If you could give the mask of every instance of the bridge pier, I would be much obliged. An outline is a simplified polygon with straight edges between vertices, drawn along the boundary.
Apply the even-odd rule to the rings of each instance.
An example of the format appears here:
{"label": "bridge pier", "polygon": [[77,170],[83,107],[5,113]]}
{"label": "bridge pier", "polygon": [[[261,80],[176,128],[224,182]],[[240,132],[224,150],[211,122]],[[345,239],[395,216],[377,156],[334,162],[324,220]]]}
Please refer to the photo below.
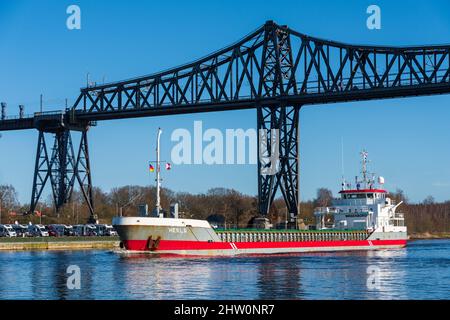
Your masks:
{"label": "bridge pier", "polygon": [[[58,213],[64,205],[70,202],[76,181],[77,181],[86,203],[90,214],[89,222],[95,222],[93,199],[92,184],[87,136],[88,126],[73,129],[81,132],[80,144],[75,155],[72,139],[71,130],[64,126],[38,129],[39,133],[33,182],[32,194],[29,213],[34,213],[47,182],[51,185],[54,204]],[[52,149],[48,151],[45,133],[50,133],[54,135],[54,141]]]}
{"label": "bridge pier", "polygon": [[291,218],[298,215],[299,211],[299,161],[298,157],[299,151],[299,106],[279,106],[277,107],[259,107],[257,110],[257,124],[259,132],[258,139],[258,153],[259,157],[258,166],[258,196],[259,210],[260,214],[267,216],[279,188],[284,199]]}
{"label": "bridge pier", "polygon": [[[288,212],[292,218],[299,214],[299,177],[298,156],[299,146],[298,131],[300,105],[291,104],[284,102],[279,102],[273,105],[261,105],[257,107],[257,126],[259,131],[258,152],[259,159],[258,166],[258,193],[259,213],[264,216],[268,215],[272,204],[278,190],[282,193]],[[264,33],[265,42],[263,46],[259,79],[259,96],[267,98],[275,98],[287,96],[290,92],[297,91],[297,84],[293,79],[296,64],[294,60],[290,35],[286,28],[278,28],[271,20],[265,24]]]}

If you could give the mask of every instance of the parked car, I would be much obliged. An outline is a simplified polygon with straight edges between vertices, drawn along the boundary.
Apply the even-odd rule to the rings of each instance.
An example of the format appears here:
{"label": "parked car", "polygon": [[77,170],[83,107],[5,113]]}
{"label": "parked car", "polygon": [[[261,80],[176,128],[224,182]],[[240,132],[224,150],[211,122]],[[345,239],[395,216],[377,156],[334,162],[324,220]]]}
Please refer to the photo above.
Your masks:
{"label": "parked car", "polygon": [[54,224],[46,226],[46,229],[51,237],[58,237],[63,235],[63,233],[64,229],[63,228],[61,233],[61,228],[58,227],[61,225],[57,225]]}
{"label": "parked car", "polygon": [[97,235],[102,236],[117,236],[117,233],[111,225],[103,224],[98,224],[94,226],[96,226],[96,229]]}
{"label": "parked car", "polygon": [[74,225],[73,228],[74,236],[82,236],[83,234],[83,225]]}
{"label": "parked car", "polygon": [[16,237],[17,235],[15,231],[14,230],[11,225],[0,225],[0,237]]}
{"label": "parked car", "polygon": [[47,226],[48,231],[50,236],[57,236],[55,237],[65,236],[65,225],[61,224],[52,224]]}
{"label": "parked car", "polygon": [[73,226],[75,236],[96,236],[97,234],[96,230],[95,225],[87,224],[85,225],[77,225]]}
{"label": "parked car", "polygon": [[71,225],[57,224],[52,224],[47,226],[48,231],[50,236],[58,236],[56,237],[65,236],[72,236],[74,235],[73,228]]}
{"label": "parked car", "polygon": [[85,227],[86,227],[85,231],[85,235],[88,236],[97,236],[97,233],[95,225],[91,224],[86,224]]}
{"label": "parked car", "polygon": [[44,226],[40,224],[35,224],[37,225],[29,225],[28,230],[28,231],[31,236],[44,237],[48,237],[49,235],[49,233]]}
{"label": "parked car", "polygon": [[22,225],[17,223],[16,224],[12,224],[11,226],[16,233],[17,237],[28,237],[29,235],[28,231],[28,227],[26,225]]}
{"label": "parked car", "polygon": [[70,225],[64,225],[64,235],[67,236],[72,236],[74,235],[74,231],[72,226]]}

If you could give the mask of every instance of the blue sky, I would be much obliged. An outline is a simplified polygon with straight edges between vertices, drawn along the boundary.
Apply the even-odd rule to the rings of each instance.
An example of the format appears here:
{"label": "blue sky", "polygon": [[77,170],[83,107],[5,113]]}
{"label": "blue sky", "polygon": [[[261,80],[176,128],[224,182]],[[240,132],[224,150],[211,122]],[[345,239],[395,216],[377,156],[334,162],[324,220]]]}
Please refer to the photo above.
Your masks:
{"label": "blue sky", "polygon": [[[17,114],[17,104],[25,104],[27,113],[38,111],[40,93],[44,94],[45,110],[62,109],[65,97],[72,103],[85,83],[87,72],[97,82],[118,80],[155,72],[193,60],[236,41],[268,20],[273,20],[306,34],[350,43],[400,45],[413,45],[450,43],[450,1],[298,1],[151,1],[40,1],[0,0],[0,100],[8,102],[8,115]],[[449,95],[304,107],[301,111],[301,198],[312,199],[318,187],[329,187],[335,192],[339,191],[341,173],[341,138],[344,142],[345,175],[350,178],[359,172],[359,151],[366,148],[372,161],[371,170],[385,177],[388,190],[403,189],[412,201],[421,201],[429,194],[440,200],[450,199],[450,122]],[[174,143],[170,141],[170,133],[177,128],[192,129],[194,120],[202,120],[204,128],[254,128],[256,124],[255,110],[215,113],[101,122],[89,135],[94,184],[108,190],[113,187],[129,184],[147,185],[153,182],[147,170],[147,161],[154,158],[155,136],[158,126],[164,128],[162,158],[168,159]],[[256,165],[182,165],[165,174],[163,185],[177,191],[204,192],[213,187],[234,188],[248,194],[257,194]],[[31,130],[20,132],[5,132],[0,140],[0,183],[12,184],[18,189],[21,202],[29,202],[38,132]],[[382,15],[382,29],[374,31],[366,29],[366,8],[372,4],[380,5]],[[72,4],[80,5],[82,15],[82,30],[66,29],[66,8]]]}

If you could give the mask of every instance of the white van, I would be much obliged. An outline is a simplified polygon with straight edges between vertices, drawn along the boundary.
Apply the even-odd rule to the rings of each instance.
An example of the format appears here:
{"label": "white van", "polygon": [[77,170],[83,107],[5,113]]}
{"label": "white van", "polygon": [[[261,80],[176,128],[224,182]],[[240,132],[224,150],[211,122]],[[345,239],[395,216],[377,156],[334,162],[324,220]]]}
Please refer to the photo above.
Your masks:
{"label": "white van", "polygon": [[0,225],[0,237],[17,237],[17,235],[15,231],[14,230],[11,225]]}
{"label": "white van", "polygon": [[113,226],[105,224],[98,224],[94,226],[96,226],[96,229],[97,235],[102,236],[117,236],[117,232],[114,230]]}
{"label": "white van", "polygon": [[16,233],[17,237],[27,237],[29,236],[28,232],[28,228],[27,225],[23,225],[16,223],[14,224],[11,225],[11,226]]}
{"label": "white van", "polygon": [[45,226],[38,224],[34,225],[30,225],[28,229],[29,234],[33,236],[42,237],[48,237],[49,235],[48,231],[46,230]]}
{"label": "white van", "polygon": [[73,226],[74,234],[77,236],[96,236],[97,234],[96,230],[95,225],[89,224],[85,224],[87,225],[77,225]]}

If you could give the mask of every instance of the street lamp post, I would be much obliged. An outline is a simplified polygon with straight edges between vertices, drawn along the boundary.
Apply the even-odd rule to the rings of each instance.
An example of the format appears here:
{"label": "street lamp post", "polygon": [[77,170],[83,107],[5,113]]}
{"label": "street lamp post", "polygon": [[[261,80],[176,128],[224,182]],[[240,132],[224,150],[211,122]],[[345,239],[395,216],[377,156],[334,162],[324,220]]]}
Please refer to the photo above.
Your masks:
{"label": "street lamp post", "polygon": [[286,214],[285,227],[286,231],[288,228],[288,210],[286,207]]}

